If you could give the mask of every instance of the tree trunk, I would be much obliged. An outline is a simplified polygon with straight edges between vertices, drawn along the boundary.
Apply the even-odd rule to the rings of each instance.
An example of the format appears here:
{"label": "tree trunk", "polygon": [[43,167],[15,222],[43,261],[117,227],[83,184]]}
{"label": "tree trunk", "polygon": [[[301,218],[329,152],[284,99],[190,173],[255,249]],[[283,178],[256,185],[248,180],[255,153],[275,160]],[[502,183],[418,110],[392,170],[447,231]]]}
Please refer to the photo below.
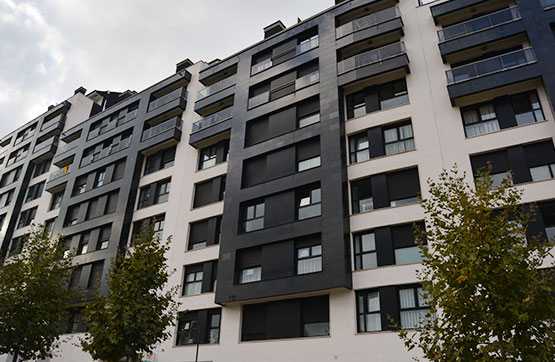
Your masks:
{"label": "tree trunk", "polygon": [[18,355],[16,352],[13,356],[12,362],[17,362],[18,356]]}

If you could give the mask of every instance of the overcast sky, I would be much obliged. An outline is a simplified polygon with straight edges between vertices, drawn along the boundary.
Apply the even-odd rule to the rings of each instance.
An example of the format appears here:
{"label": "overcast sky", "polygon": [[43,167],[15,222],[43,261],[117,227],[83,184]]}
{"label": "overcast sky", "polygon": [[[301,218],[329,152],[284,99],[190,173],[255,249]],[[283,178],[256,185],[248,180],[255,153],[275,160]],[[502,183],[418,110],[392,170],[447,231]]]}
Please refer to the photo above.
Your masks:
{"label": "overcast sky", "polygon": [[175,72],[175,64],[184,59],[211,61],[216,58],[224,58],[262,39],[262,28],[280,19],[287,26],[295,24],[298,17],[305,19],[333,5],[333,0],[98,0],[0,0],[0,137],[45,112],[49,104],[56,104],[71,96],[76,88],[83,85],[89,92],[95,89],[118,91],[130,89],[139,91]]}

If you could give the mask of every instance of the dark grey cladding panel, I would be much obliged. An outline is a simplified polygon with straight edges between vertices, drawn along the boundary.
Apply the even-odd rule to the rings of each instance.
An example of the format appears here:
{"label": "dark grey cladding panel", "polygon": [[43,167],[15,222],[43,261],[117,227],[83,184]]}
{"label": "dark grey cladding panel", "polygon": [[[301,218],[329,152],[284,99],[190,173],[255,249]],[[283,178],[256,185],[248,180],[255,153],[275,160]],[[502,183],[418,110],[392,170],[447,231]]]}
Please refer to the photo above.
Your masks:
{"label": "dark grey cladding panel", "polygon": [[200,100],[195,102],[195,112],[200,113],[204,109],[217,103],[234,94],[235,92],[235,86],[231,86],[223,90],[210,95]]}
{"label": "dark grey cladding panel", "polygon": [[438,24],[438,17],[457,11],[464,8],[469,7],[486,1],[488,0],[450,0],[430,7],[431,12],[433,17],[436,24]]}
{"label": "dark grey cladding panel", "polygon": [[[189,145],[196,147],[201,142],[227,131],[231,128],[232,120],[228,119],[218,123],[191,134],[190,133],[189,140]],[[186,132],[189,130],[185,129],[184,131]]]}
{"label": "dark grey cladding panel", "polygon": [[249,81],[249,85],[254,85],[274,77],[306,63],[319,58],[319,52],[317,47],[311,50],[270,68],[257,74],[252,76]]}
{"label": "dark grey cladding panel", "polygon": [[407,54],[403,54],[392,58],[389,58],[379,62],[360,67],[339,76],[338,81],[339,86],[344,86],[356,81],[378,75],[395,70],[404,68],[409,73],[409,60]]}
{"label": "dark grey cladding panel", "polygon": [[514,35],[525,32],[525,29],[521,20],[517,20],[510,23],[505,24],[489,29],[451,40],[439,44],[440,52],[445,63],[445,56],[473,47],[505,38]]}
{"label": "dark grey cladding panel", "polygon": [[377,36],[382,35],[396,31],[399,31],[401,35],[404,35],[403,26],[403,22],[401,18],[396,18],[386,22],[378,24],[378,25],[358,31],[341,38],[337,40],[336,44],[338,49],[360,41],[366,40]]}
{"label": "dark grey cladding panel", "polygon": [[541,75],[540,67],[538,63],[535,63],[523,66],[488,75],[447,86],[452,105],[455,105],[456,99],[476,93],[494,89],[523,81],[540,77]]}

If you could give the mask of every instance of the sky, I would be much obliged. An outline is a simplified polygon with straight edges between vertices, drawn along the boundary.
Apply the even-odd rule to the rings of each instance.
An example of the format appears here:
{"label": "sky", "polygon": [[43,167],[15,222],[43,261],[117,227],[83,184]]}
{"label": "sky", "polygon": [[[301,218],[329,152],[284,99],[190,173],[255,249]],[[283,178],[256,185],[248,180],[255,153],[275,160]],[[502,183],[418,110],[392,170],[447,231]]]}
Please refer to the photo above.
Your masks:
{"label": "sky", "polygon": [[111,0],[0,0],[0,137],[45,112],[50,104],[57,104],[71,96],[76,88],[83,86],[89,91],[96,90],[124,91],[128,89],[140,91],[175,72],[175,64],[187,58],[193,61],[222,59],[262,39],[264,27],[280,19],[287,27],[297,23],[297,17],[305,19],[335,4],[333,0]]}

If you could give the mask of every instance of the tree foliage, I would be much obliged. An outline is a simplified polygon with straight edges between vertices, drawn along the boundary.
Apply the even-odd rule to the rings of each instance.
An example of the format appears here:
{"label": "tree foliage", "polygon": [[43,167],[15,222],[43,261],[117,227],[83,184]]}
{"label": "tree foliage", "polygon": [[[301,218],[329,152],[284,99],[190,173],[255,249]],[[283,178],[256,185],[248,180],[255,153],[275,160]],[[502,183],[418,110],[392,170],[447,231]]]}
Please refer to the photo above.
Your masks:
{"label": "tree foliage", "polygon": [[0,263],[0,354],[11,354],[27,360],[52,357],[52,351],[58,347],[60,342],[60,336],[64,331],[64,324],[68,316],[65,308],[60,308],[69,304],[73,297],[72,292],[67,287],[71,278],[72,271],[71,258],[64,258],[64,250],[60,247],[59,238],[52,239],[48,230],[43,226],[34,229],[31,234],[26,237],[25,246],[21,253]]}
{"label": "tree foliage", "polygon": [[[552,244],[546,243],[537,235],[527,242],[525,237],[527,226],[534,218],[532,208],[521,204],[521,191],[511,185],[510,178],[506,178],[500,187],[495,188],[487,170],[478,176],[474,187],[465,182],[465,175],[459,173],[456,166],[450,172],[442,171],[438,181],[428,180],[430,197],[421,201],[427,217],[427,231],[417,231],[420,248],[425,257],[419,277],[423,282],[423,287],[432,305],[430,316],[437,313],[437,318],[428,322],[427,327],[414,334],[402,329],[399,334],[409,349],[419,347],[429,361],[549,361],[555,356],[555,281],[553,269],[539,269],[550,254]],[[424,237],[428,242],[429,248],[423,247]]]}
{"label": "tree foliage", "polygon": [[95,359],[111,362],[123,360],[129,361],[139,361],[143,353],[151,353],[157,344],[171,336],[168,327],[173,326],[177,307],[174,297],[177,291],[177,287],[167,289],[166,285],[172,272],[168,268],[165,254],[169,250],[170,238],[165,242],[160,241],[152,226],[148,229],[143,229],[135,239],[135,245],[113,261],[109,273],[108,292],[106,296],[97,295],[93,302],[87,303],[82,317],[89,328],[85,336],[80,340],[82,348]]}

